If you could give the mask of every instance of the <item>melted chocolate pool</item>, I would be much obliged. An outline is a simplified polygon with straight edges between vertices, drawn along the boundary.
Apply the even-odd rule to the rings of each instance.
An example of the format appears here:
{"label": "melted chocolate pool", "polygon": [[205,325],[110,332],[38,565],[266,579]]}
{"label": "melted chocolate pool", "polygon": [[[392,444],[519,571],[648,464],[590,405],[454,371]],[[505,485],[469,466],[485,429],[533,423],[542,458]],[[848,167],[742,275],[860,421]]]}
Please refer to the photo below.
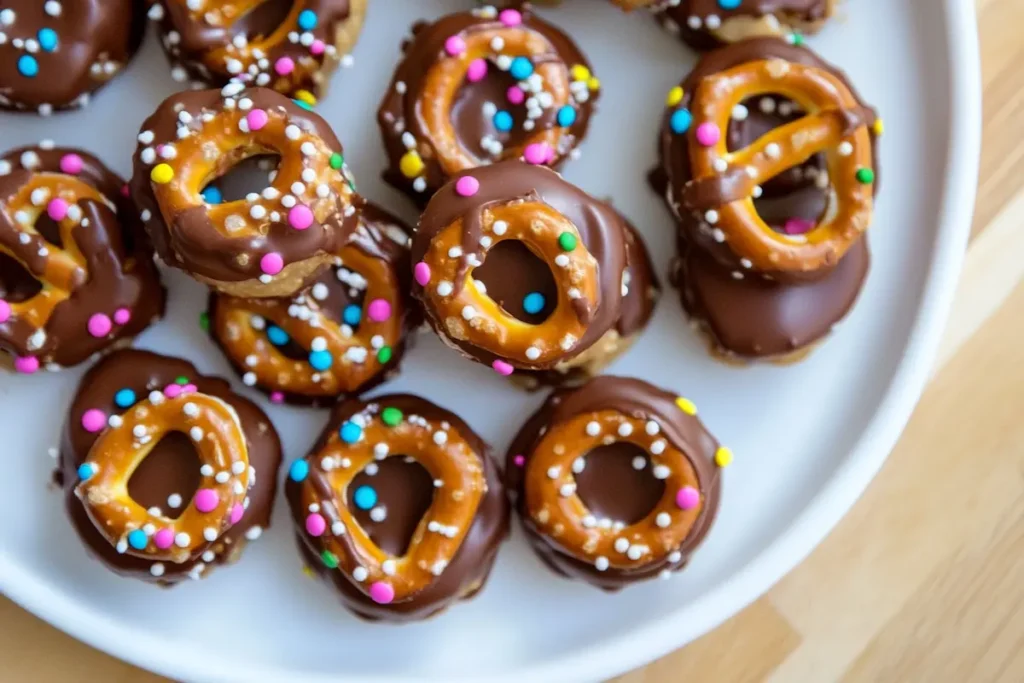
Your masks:
{"label": "melted chocolate pool", "polygon": [[[376,545],[391,556],[400,557],[406,553],[416,528],[433,501],[434,491],[433,479],[425,468],[417,462],[407,460],[404,456],[398,455],[371,464],[376,466],[377,472],[371,475],[365,470],[356,476],[349,486],[346,494],[348,506],[355,518]],[[363,486],[372,488],[376,494],[376,508],[382,508],[387,516],[381,521],[373,521],[372,509],[362,510],[356,503],[356,492]]]}
{"label": "melted chocolate pool", "polygon": [[37,294],[43,289],[41,283],[26,270],[17,260],[6,254],[0,252],[0,298],[10,303],[16,303],[28,300]]}
{"label": "melted chocolate pool", "polygon": [[[664,494],[664,482],[653,476],[649,457],[644,450],[630,443],[618,442],[593,448],[584,458],[585,466],[582,472],[576,474],[577,494],[595,517],[631,524],[638,522],[647,516]],[[643,467],[639,469],[634,465],[643,460]]]}
{"label": "melted chocolate pool", "polygon": [[488,62],[487,76],[476,82],[465,80],[457,93],[451,109],[450,119],[464,146],[480,160],[498,158],[481,143],[484,138],[489,137],[501,143],[504,148],[519,146],[529,133],[523,129],[523,124],[527,119],[524,103],[516,105],[508,101],[507,93],[517,82],[508,72],[498,69],[492,62]]}
{"label": "melted chocolate pool", "polygon": [[[542,261],[521,241],[507,240],[496,244],[488,253],[484,264],[474,270],[474,278],[485,285],[489,297],[496,302],[508,313],[518,319],[531,324],[539,324],[548,318],[557,304],[558,290],[547,264]],[[527,313],[527,297],[537,294],[543,297],[543,304],[537,312]],[[529,303],[540,301],[534,295]]]}
{"label": "melted chocolate pool", "polygon": [[244,199],[248,193],[260,193],[271,184],[271,174],[275,172],[280,162],[280,156],[275,154],[266,154],[250,157],[239,161],[226,170],[223,174],[210,180],[203,188],[203,193],[212,186],[220,192],[223,202],[230,202]]}
{"label": "melted chocolate pool", "polygon": [[[135,502],[146,508],[158,507],[166,517],[177,519],[188,506],[200,482],[200,459],[190,438],[181,432],[170,432],[160,440],[131,476],[128,482],[128,494]],[[175,509],[167,501],[173,493],[180,497],[180,504]]]}

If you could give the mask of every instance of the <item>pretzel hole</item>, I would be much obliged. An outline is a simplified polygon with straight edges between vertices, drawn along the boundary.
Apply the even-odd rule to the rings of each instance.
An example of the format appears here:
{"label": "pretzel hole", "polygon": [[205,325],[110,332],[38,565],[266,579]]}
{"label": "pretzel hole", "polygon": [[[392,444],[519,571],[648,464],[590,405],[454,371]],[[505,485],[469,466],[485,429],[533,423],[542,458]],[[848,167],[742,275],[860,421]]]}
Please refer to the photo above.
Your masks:
{"label": "pretzel hole", "polygon": [[34,227],[35,231],[49,243],[59,248],[63,248],[64,244],[59,223],[55,221],[44,211],[36,221]]}
{"label": "pretzel hole", "polygon": [[[191,439],[186,434],[171,431],[167,433],[155,446],[130,476],[127,487],[129,496],[141,506],[147,509],[155,507],[160,509],[162,515],[170,519],[176,519],[188,508],[201,480],[200,470],[201,461]],[[172,507],[171,502],[179,502],[177,507]]]}
{"label": "pretzel hole", "polygon": [[583,471],[574,474],[577,486],[576,493],[594,516],[599,519],[606,518],[629,525],[637,523],[647,517],[663,496],[665,488],[664,481],[654,477],[650,458],[645,450],[629,442],[616,442],[611,444],[599,446],[582,456],[584,463]]}
{"label": "pretzel hole", "polygon": [[481,80],[474,82],[464,78],[451,107],[450,118],[453,128],[460,132],[461,143],[470,153],[479,159],[491,159],[502,156],[493,142],[500,143],[502,149],[522,146],[530,133],[523,128],[523,123],[527,120],[525,100],[521,98],[517,105],[508,99],[509,89],[518,84],[508,71],[503,71],[488,59],[486,76]]}
{"label": "pretzel hole", "polygon": [[231,27],[231,35],[244,35],[251,41],[257,41],[272,34],[285,22],[293,11],[298,0],[268,0],[258,5],[244,15],[238,18]]}
{"label": "pretzel hole", "polygon": [[516,240],[503,240],[490,249],[483,264],[474,270],[473,277],[486,286],[486,294],[508,314],[526,323],[538,325],[544,322],[556,308],[558,300],[558,288],[548,265],[543,261],[523,242]]}
{"label": "pretzel hole", "polygon": [[[372,475],[365,470],[355,476],[345,492],[348,508],[376,546],[393,557],[401,557],[407,553],[415,530],[433,502],[435,487],[430,473],[419,463],[402,455],[393,455],[382,461],[375,461],[376,473]],[[366,502],[357,492],[364,487],[371,488],[375,496],[375,506],[363,509]],[[383,509],[384,517],[379,521],[381,513],[374,509]]]}
{"label": "pretzel hole", "polygon": [[249,193],[261,193],[273,184],[281,159],[280,154],[270,153],[258,153],[239,158],[235,155],[230,156],[215,174],[207,180],[201,190],[204,199],[209,205],[244,200]]}
{"label": "pretzel hole", "polygon": [[14,258],[0,251],[0,299],[13,303],[23,302],[36,296],[42,289],[41,283]]}

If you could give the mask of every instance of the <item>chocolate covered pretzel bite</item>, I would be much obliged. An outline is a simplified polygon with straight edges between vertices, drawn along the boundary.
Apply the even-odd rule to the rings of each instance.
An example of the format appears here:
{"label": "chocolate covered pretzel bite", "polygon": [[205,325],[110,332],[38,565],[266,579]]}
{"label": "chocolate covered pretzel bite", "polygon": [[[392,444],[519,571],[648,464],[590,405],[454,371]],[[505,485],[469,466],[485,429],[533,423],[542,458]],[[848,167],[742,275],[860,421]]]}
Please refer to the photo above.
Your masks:
{"label": "chocolate covered pretzel bite", "polygon": [[165,295],[134,205],[124,192],[124,182],[93,156],[81,150],[56,147],[47,140],[39,145],[12,150],[0,158],[0,365],[31,374],[43,367],[54,370],[83,362],[93,355],[127,343],[163,314]]}
{"label": "chocolate covered pretzel bite", "polygon": [[583,54],[567,35],[534,15],[527,7],[499,9],[489,6],[449,15],[431,24],[417,23],[377,115],[390,163],[383,179],[424,205],[435,191],[460,172],[497,161],[525,157],[528,161],[558,168],[584,138],[601,85]]}
{"label": "chocolate covered pretzel bite", "polygon": [[172,73],[177,81],[191,79],[219,87],[233,81],[270,88],[313,105],[326,91],[327,83],[337,66],[347,60],[360,34],[368,0],[193,0],[157,0],[148,13],[150,18],[159,22],[164,48],[175,65]]}
{"label": "chocolate covered pretzel bite", "polygon": [[843,74],[805,48],[773,38],[757,38],[728,46],[707,54],[681,85],[671,90],[660,136],[661,168],[655,179],[678,223],[679,258],[673,273],[687,311],[711,338],[714,352],[729,358],[764,358],[776,361],[796,360],[850,310],[862,286],[870,262],[865,235],[872,217],[877,171],[876,138],[882,134],[882,123],[851,87]]}
{"label": "chocolate covered pretzel bite", "polygon": [[422,301],[429,323],[447,344],[505,376],[521,370],[529,387],[536,387],[538,380],[530,371],[558,371],[567,381],[586,379],[570,370],[585,368],[584,375],[596,371],[629,345],[632,337],[622,337],[616,327],[623,319],[624,303],[631,291],[649,298],[653,283],[644,277],[649,271],[640,265],[645,257],[640,242],[613,208],[583,192],[546,167],[507,161],[463,173],[435,194],[422,217],[412,244],[416,296]]}
{"label": "chocolate covered pretzel bite", "polygon": [[73,401],[64,430],[56,479],[63,486],[69,517],[90,553],[118,574],[168,586],[184,580],[202,578],[213,566],[235,562],[249,540],[255,540],[268,525],[281,457],[280,443],[272,424],[256,405],[232,392],[225,380],[200,375],[188,361],[138,350],[123,350],[110,355],[87,372]]}
{"label": "chocolate covered pretzel bite", "polygon": [[569,578],[580,579],[606,590],[617,590],[630,583],[654,577],[666,578],[684,568],[713,523],[720,499],[720,469],[732,463],[732,452],[719,444],[698,419],[695,404],[636,379],[602,376],[576,389],[556,391],[525,424],[509,448],[505,469],[509,493],[534,549],[553,570]]}
{"label": "chocolate covered pretzel bite", "polygon": [[508,530],[509,507],[487,444],[455,415],[422,398],[409,395],[387,395],[364,402],[351,399],[339,405],[310,455],[292,464],[286,486],[301,552],[307,564],[339,593],[344,605],[362,618],[409,622],[431,616],[459,600],[470,598],[482,588]]}
{"label": "chocolate covered pretzel bite", "polygon": [[[275,91],[230,84],[219,90],[183,92],[169,97],[143,125],[138,137],[131,188],[160,258],[221,292],[240,297],[268,297],[291,296],[331,263],[357,224],[357,208],[361,202],[344,159],[341,145],[324,119]],[[208,185],[248,158],[279,154],[280,160],[265,189],[234,201],[218,202],[203,192]]]}
{"label": "chocolate covered pretzel bite", "polygon": [[395,375],[412,331],[422,318],[410,295],[411,281],[409,247],[412,231],[401,220],[373,204],[365,204],[360,214],[360,223],[347,246],[341,250],[333,265],[294,298],[242,299],[212,292],[209,304],[209,327],[211,335],[247,384],[268,393],[273,402],[326,405],[338,398],[359,395]]}

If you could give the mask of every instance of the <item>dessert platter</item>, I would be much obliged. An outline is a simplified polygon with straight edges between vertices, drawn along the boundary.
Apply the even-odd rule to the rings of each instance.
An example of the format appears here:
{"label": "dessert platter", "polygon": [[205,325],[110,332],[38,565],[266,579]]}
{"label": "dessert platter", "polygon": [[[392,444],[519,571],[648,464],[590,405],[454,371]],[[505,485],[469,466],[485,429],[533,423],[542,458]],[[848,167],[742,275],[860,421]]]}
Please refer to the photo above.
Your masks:
{"label": "dessert platter", "polygon": [[951,300],[969,228],[979,151],[980,91],[974,17],[966,3],[944,0],[924,8],[878,0],[575,0],[486,4],[465,0],[0,0],[0,417],[5,475],[0,481],[0,590],[75,637],[145,668],[187,681],[595,681],[645,663],[708,631],[766,590],[825,537],[877,472],[924,386]]}

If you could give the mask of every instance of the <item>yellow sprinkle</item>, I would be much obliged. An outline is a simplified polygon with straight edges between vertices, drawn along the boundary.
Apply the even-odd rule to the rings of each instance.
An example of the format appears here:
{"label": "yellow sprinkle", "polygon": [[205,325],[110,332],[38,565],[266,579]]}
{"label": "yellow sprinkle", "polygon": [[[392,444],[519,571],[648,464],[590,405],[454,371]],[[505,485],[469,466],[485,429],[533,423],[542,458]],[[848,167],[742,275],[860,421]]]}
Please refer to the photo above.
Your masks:
{"label": "yellow sprinkle", "polygon": [[583,65],[577,64],[572,67],[571,71],[572,79],[575,81],[586,81],[590,79],[591,73],[587,67]]}
{"label": "yellow sprinkle", "polygon": [[314,573],[312,569],[308,566],[304,566],[303,565],[302,570],[305,575],[309,577],[314,577]]}
{"label": "yellow sprinkle", "polygon": [[301,89],[295,92],[295,98],[311,106],[315,106],[317,103],[317,99],[309,90]]}
{"label": "yellow sprinkle", "polygon": [[884,132],[884,124],[882,118],[877,118],[874,123],[872,127],[873,132],[877,136],[882,136]]}
{"label": "yellow sprinkle", "polygon": [[723,446],[718,448],[715,455],[715,461],[718,466],[723,468],[729,466],[732,462],[734,457],[732,451],[728,448]]}
{"label": "yellow sprinkle", "polygon": [[676,404],[681,410],[689,415],[697,415],[697,408],[693,402],[684,397],[677,397]]}
{"label": "yellow sprinkle", "polygon": [[680,103],[684,95],[684,89],[680,86],[676,86],[669,91],[666,100],[666,106],[673,107]]}
{"label": "yellow sprinkle", "polygon": [[415,151],[409,151],[400,159],[400,169],[403,175],[408,178],[413,178],[418,177],[423,170],[425,166],[423,161],[419,154]]}
{"label": "yellow sprinkle", "polygon": [[596,91],[600,89],[601,83],[597,77],[593,77],[588,80],[588,88],[592,91]]}
{"label": "yellow sprinkle", "polygon": [[151,172],[151,180],[156,183],[161,184],[168,184],[174,177],[174,170],[168,164],[162,163],[154,167]]}

